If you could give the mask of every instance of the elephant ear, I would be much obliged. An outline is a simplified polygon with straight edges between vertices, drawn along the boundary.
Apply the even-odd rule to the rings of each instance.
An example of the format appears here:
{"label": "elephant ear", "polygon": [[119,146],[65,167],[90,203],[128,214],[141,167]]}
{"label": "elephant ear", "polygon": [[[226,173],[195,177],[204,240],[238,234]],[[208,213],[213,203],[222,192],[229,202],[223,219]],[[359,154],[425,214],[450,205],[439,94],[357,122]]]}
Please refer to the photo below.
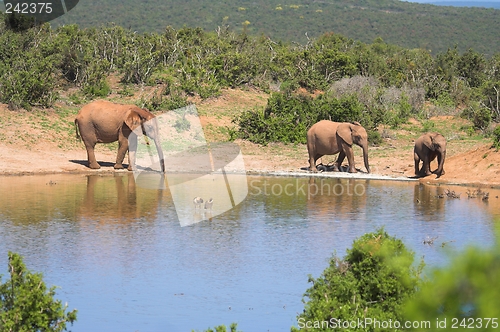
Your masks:
{"label": "elephant ear", "polygon": [[125,123],[132,131],[142,124],[142,120],[140,116],[137,112],[133,111],[130,111],[125,120]]}
{"label": "elephant ear", "polygon": [[155,117],[150,111],[146,109],[142,109],[138,107],[132,110],[137,113],[143,120],[143,121],[147,121]]}
{"label": "elephant ear", "polygon": [[341,123],[337,128],[337,135],[345,141],[348,145],[352,145],[353,144],[352,131],[351,124],[349,123]]}
{"label": "elephant ear", "polygon": [[424,145],[432,151],[436,150],[435,149],[434,141],[432,136],[428,134],[427,134],[423,136],[422,141]]}

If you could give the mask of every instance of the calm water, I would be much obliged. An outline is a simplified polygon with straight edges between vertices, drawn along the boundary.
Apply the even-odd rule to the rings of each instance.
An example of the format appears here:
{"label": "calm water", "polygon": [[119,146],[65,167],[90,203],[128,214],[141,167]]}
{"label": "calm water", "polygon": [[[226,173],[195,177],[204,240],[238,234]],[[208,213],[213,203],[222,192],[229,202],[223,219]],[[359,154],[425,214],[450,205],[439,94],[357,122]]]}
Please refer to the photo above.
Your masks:
{"label": "calm water", "polygon": [[[465,187],[431,187],[412,182],[400,182],[272,177],[248,177],[248,197],[235,208],[214,218],[186,227],[180,226],[169,191],[145,189],[135,185],[134,179],[128,172],[115,175],[59,175],[8,177],[0,177],[0,273],[7,277],[7,251],[13,251],[22,254],[30,271],[43,272],[47,285],[58,285],[57,297],[78,310],[78,319],[71,331],[202,331],[209,327],[236,322],[241,331],[286,331],[296,323],[295,317],[303,308],[302,295],[309,286],[308,275],[319,276],[335,251],[341,257],[356,237],[384,226],[388,233],[399,237],[431,266],[447,264],[445,252],[460,249],[471,244],[486,246],[493,244],[493,221],[500,213],[500,193],[490,188],[490,200],[467,199]],[[437,198],[446,188],[461,193],[461,199]],[[426,237],[436,238],[433,246],[422,244]]]}

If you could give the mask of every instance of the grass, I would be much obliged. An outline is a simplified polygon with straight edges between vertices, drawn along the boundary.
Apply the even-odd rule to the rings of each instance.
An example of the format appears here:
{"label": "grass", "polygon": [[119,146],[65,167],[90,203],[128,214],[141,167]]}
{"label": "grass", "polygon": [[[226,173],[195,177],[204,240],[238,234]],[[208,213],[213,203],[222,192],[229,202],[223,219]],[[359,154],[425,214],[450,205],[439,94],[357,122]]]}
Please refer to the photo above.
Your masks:
{"label": "grass", "polygon": [[70,138],[75,137],[74,118],[76,111],[70,108],[58,108],[54,110],[44,110],[34,109],[29,112],[13,112],[6,110],[2,110],[1,123],[0,127],[3,129],[2,136],[2,141],[8,144],[13,145],[19,144],[25,146],[31,150],[36,144],[46,142],[52,142],[62,149],[68,149],[77,147],[78,140]]}

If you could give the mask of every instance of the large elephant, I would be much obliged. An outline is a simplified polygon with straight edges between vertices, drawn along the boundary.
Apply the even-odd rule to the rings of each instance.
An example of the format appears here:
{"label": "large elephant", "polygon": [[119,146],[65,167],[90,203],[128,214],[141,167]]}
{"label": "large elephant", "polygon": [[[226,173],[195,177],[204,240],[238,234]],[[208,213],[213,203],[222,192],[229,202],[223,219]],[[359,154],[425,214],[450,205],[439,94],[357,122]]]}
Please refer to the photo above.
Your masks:
{"label": "large elephant", "polygon": [[[430,132],[424,134],[415,140],[414,152],[415,170],[415,176],[426,176],[434,173],[439,177],[445,173],[444,169],[444,165],[446,153],[446,140],[444,136],[435,132]],[[437,156],[438,168],[432,172],[430,170],[430,164]],[[419,169],[420,160],[423,162],[422,168]]]}
{"label": "large elephant", "polygon": [[[99,100],[90,103],[83,107],[76,116],[75,122],[77,139],[80,135],[86,147],[89,167],[93,169],[99,169],[100,167],[96,160],[94,150],[96,143],[109,143],[117,141],[119,144],[115,167],[115,169],[123,169],[122,163],[126,153],[129,150],[129,170],[135,170],[135,153],[137,146],[137,136],[133,131],[140,126],[142,130],[142,133],[154,140],[159,158],[162,172],[165,171],[163,152],[160,143],[159,138],[157,121],[154,115],[150,112],[133,105],[118,104],[103,100]],[[131,145],[129,149],[129,140]]]}
{"label": "large elephant", "polygon": [[357,122],[347,123],[332,122],[328,120],[322,120],[312,126],[307,133],[307,147],[309,156],[310,170],[317,172],[316,161],[324,155],[332,155],[340,152],[336,162],[337,169],[339,169],[345,157],[347,156],[349,167],[349,172],[353,173],[356,172],[352,145],[355,144],[361,147],[363,151],[364,164],[368,173],[370,173],[370,169],[368,161],[368,141],[366,129]]}

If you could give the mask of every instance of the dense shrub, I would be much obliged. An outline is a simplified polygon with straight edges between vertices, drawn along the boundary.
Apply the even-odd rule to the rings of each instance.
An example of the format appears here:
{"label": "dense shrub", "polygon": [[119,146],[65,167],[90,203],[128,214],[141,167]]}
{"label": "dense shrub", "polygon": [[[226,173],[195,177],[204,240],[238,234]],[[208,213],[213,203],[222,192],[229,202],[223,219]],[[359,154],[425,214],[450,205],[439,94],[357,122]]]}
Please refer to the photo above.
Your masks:
{"label": "dense shrub", "polygon": [[477,102],[473,102],[470,106],[463,110],[461,116],[469,120],[473,123],[475,129],[483,130],[484,131],[492,121],[492,114],[490,109]]}
{"label": "dense shrub", "polygon": [[24,264],[21,256],[15,253],[9,252],[9,264],[8,268],[11,279],[2,284],[0,275],[0,331],[32,331],[57,332],[65,330],[68,323],[72,324],[77,318],[77,310],[66,312],[67,305],[63,305],[61,301],[54,299],[55,293],[55,287],[47,288],[40,273],[33,273],[28,270]]}
{"label": "dense shrub", "polygon": [[9,14],[5,14],[4,21],[6,28],[11,30],[15,32],[20,32],[35,27],[37,24],[34,17],[13,12]]}
{"label": "dense shrub", "polygon": [[[151,103],[159,106],[168,103],[170,108],[184,105],[187,97],[197,95],[204,99],[219,96],[222,88],[257,87],[265,91],[278,91],[292,98],[293,112],[281,111],[271,106],[261,114],[244,114],[243,119],[256,128],[243,128],[247,133],[242,137],[259,136],[255,141],[279,140],[286,142],[304,141],[301,132],[318,119],[331,117],[340,121],[357,120],[371,130],[382,122],[396,127],[409,117],[421,114],[425,98],[448,108],[477,108],[478,103],[491,111],[492,121],[500,117],[498,98],[500,87],[500,55],[494,55],[489,59],[471,49],[460,55],[456,48],[432,57],[429,51],[422,49],[406,49],[385,43],[380,37],[371,44],[356,42],[339,34],[327,33],[304,44],[276,42],[263,35],[255,37],[245,33],[237,33],[226,27],[210,32],[197,28],[174,29],[168,26],[163,33],[139,33],[112,24],[88,29],[80,29],[75,25],[62,26],[54,30],[47,24],[14,31],[5,25],[5,15],[0,14],[0,101],[16,107],[29,108],[33,106],[50,107],[58,97],[58,89],[72,85],[81,89],[81,94],[92,98],[105,96],[111,92],[107,80],[110,74],[118,75],[123,83],[134,85],[152,85],[174,83]],[[300,102],[292,95],[300,87],[313,94],[325,93],[311,101]],[[258,125],[263,121],[272,128],[279,126],[280,130],[264,135]],[[482,111],[469,117],[477,120],[476,127],[483,127]]]}
{"label": "dense shrub", "polygon": [[149,99],[142,98],[141,103],[145,107],[150,110],[173,110],[184,107],[190,104],[187,97],[186,93],[182,90],[173,86],[173,82],[170,82],[166,87],[158,89],[153,93]]}
{"label": "dense shrub", "polygon": [[[477,248],[471,247],[460,253],[454,252],[447,266],[433,269],[428,281],[422,284],[421,288],[414,298],[406,304],[406,319],[413,321],[430,321],[432,330],[458,330],[477,329],[483,331],[497,331],[500,326],[500,285],[498,281],[500,277],[500,244],[497,229],[497,242],[492,248]],[[441,326],[435,325],[441,321]]]}
{"label": "dense shrub", "polygon": [[[225,325],[220,325],[213,328],[215,329],[209,328],[203,332],[239,332],[241,331],[237,331],[237,325],[236,323],[232,323],[229,327],[229,331]],[[194,329],[193,332],[195,332]]]}
{"label": "dense shrub", "polygon": [[379,146],[383,141],[382,136],[379,131],[375,130],[369,130],[367,131],[368,137],[368,141],[371,146]]}
{"label": "dense shrub", "polygon": [[51,63],[46,59],[30,54],[25,54],[25,57],[29,57],[32,65],[26,69],[24,61],[13,61],[8,68],[4,68],[1,74],[0,91],[1,101],[17,108],[21,107],[29,110],[33,106],[51,107],[57,98],[57,93],[55,90],[55,83],[53,75],[53,68]]}
{"label": "dense shrub", "polygon": [[[375,232],[366,234],[354,241],[352,248],[347,250],[346,256],[342,259],[336,256],[332,257],[330,264],[319,278],[310,277],[309,282],[313,285],[304,293],[305,310],[297,316],[298,327],[303,331],[319,331],[344,330],[343,326],[315,326],[315,323],[329,322],[337,325],[340,321],[349,322],[369,318],[380,322],[403,321],[403,304],[410,298],[414,296],[420,281],[419,273],[422,267],[414,268],[414,253],[408,250],[402,241],[387,234],[382,228]],[[375,330],[372,325],[367,325],[345,330],[368,331]],[[299,331],[294,326],[291,331]]]}
{"label": "dense shrub", "polygon": [[52,37],[47,34],[50,29],[49,25],[45,25],[20,32],[14,32],[10,30],[3,31],[0,35],[0,82],[0,102],[7,103],[14,106],[16,108],[21,107],[29,109],[33,106],[50,107],[57,98],[55,79],[57,56],[52,46]]}
{"label": "dense shrub", "polygon": [[163,46],[161,36],[157,34],[145,34],[141,35],[128,35],[126,40],[121,49],[123,60],[122,58],[121,72],[123,73],[122,82],[140,84],[147,83],[149,79],[160,63],[162,55],[165,50]]}
{"label": "dense shrub", "polygon": [[88,82],[84,85],[82,89],[85,95],[92,97],[104,97],[110,94],[111,93],[111,89],[105,79],[102,79],[95,82],[91,84]]}
{"label": "dense shrub", "polygon": [[266,107],[263,111],[259,110],[249,110],[244,112],[236,118],[234,122],[239,126],[238,137],[249,140],[256,143],[265,144],[269,142],[302,143],[306,143],[306,133],[309,127],[321,120],[326,119],[339,122],[343,122],[356,121],[363,122],[363,105],[353,96],[344,96],[340,98],[336,98],[328,94],[323,94],[315,98],[303,94],[273,93],[269,99]]}
{"label": "dense shrub", "polygon": [[300,94],[295,94],[289,91],[272,94],[264,111],[256,110],[247,111],[236,118],[234,122],[239,126],[238,137],[262,144],[270,142],[305,143],[307,129],[318,121],[325,119],[337,122],[347,122],[358,121],[372,132],[371,138],[377,141],[372,144],[380,144],[380,139],[375,132],[378,124],[383,123],[396,127],[407,121],[410,116],[418,114],[414,108],[424,102],[413,95],[412,99],[401,89],[380,87],[375,79],[358,77],[351,79],[344,79],[331,87],[329,91],[316,97]]}
{"label": "dense shrub", "polygon": [[493,145],[497,151],[500,149],[500,126],[496,126],[494,130],[493,131]]}

